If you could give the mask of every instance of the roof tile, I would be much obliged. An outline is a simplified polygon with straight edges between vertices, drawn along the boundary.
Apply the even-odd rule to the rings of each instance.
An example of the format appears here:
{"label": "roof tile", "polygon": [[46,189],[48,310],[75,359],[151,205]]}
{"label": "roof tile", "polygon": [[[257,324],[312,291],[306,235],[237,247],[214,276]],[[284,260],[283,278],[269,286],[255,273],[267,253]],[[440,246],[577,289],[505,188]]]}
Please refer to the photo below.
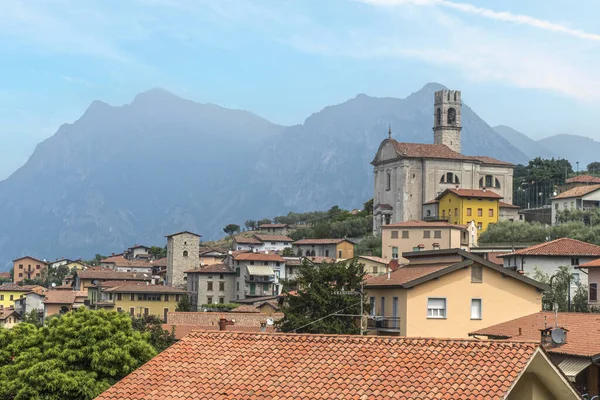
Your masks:
{"label": "roof tile", "polygon": [[523,249],[518,250],[514,252],[500,255],[499,257],[508,257],[516,255],[558,256],[596,256],[600,257],[600,246],[595,245],[570,238],[560,238],[555,240],[539,244]]}
{"label": "roof tile", "polygon": [[600,184],[594,184],[596,185],[582,186],[578,186],[561,193],[558,195],[552,198],[553,200],[558,199],[571,198],[576,197],[580,197],[600,189]]}

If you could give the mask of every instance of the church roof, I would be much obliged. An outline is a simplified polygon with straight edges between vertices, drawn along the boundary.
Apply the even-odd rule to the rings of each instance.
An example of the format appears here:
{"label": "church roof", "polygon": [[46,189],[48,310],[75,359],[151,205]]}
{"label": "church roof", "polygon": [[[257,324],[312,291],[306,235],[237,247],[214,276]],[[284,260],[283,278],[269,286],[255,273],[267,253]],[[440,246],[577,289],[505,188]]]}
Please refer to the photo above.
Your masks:
{"label": "church roof", "polygon": [[492,191],[486,190],[459,189],[447,189],[436,198],[438,199],[442,198],[448,191],[460,197],[472,197],[483,198],[498,199],[502,199],[503,197]]}
{"label": "church roof", "polygon": [[413,143],[399,142],[393,139],[385,139],[392,142],[396,151],[399,156],[409,158],[431,158],[457,160],[478,162],[484,164],[496,165],[515,166],[513,164],[486,156],[467,156],[452,150],[448,146],[441,144],[429,144]]}

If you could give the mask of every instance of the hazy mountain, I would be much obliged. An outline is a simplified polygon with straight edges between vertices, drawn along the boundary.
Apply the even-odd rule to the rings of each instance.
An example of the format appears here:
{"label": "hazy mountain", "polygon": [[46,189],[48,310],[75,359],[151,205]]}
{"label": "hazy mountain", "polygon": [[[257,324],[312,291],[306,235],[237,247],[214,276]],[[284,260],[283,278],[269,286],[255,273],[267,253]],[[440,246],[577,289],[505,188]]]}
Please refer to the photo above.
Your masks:
{"label": "hazy mountain", "polygon": [[579,170],[585,170],[588,164],[595,161],[600,161],[600,143],[590,138],[577,135],[565,134],[559,134],[538,141],[542,146],[555,153],[560,154],[561,158],[565,158],[569,160],[573,166],[574,171],[576,168],[576,162],[579,162]]}
{"label": "hazy mountain", "polygon": [[[335,204],[345,207],[359,207],[372,196],[371,161],[391,122],[396,140],[432,143],[433,92],[443,87],[438,84],[430,84],[405,99],[377,98],[361,95],[342,104],[328,107],[312,115],[301,125],[285,128],[247,112],[184,100],[164,90],[156,89],[138,95],[130,105],[115,107],[95,101],[78,121],[61,126],[54,136],[39,144],[28,162],[0,185],[0,269],[12,259],[25,254],[41,257],[85,257],[119,251],[135,243],[163,244],[165,234],[184,229],[196,231],[208,239],[223,236],[222,229],[229,222],[243,224],[244,220],[303,210],[325,209]],[[468,107],[463,105],[463,153],[471,155],[486,155],[514,162],[526,162],[528,157],[495,132]]]}
{"label": "hazy mountain", "polygon": [[[532,159],[537,157],[548,158],[560,158],[558,154],[547,149],[538,141],[533,140],[526,135],[510,127],[504,125],[500,125],[493,128],[495,131],[512,144],[526,154],[529,159]],[[563,149],[559,149],[561,153]]]}

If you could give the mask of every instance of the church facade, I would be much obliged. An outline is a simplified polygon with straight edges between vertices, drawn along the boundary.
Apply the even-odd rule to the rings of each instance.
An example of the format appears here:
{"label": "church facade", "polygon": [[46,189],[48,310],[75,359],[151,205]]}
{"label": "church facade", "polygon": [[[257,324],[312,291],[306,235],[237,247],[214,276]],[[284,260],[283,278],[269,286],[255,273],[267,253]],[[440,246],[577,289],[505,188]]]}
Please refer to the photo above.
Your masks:
{"label": "church facade", "polygon": [[379,234],[383,225],[406,221],[433,218],[431,205],[435,198],[447,189],[483,189],[490,190],[502,196],[504,203],[512,204],[512,185],[514,165],[510,163],[485,156],[468,156],[461,154],[461,91],[441,90],[434,94],[434,121],[433,126],[434,144],[403,143],[393,140],[390,129],[389,137],[382,142],[372,163],[374,174],[374,233]]}

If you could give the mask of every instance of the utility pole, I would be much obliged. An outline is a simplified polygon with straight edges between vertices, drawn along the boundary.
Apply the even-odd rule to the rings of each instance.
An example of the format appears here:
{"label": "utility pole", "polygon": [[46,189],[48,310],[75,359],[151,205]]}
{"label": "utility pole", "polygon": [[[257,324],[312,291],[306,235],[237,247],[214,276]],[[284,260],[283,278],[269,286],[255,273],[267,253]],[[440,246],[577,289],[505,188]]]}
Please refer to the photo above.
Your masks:
{"label": "utility pole", "polygon": [[360,308],[360,335],[363,336],[364,332],[364,284],[365,283],[361,282],[361,286],[360,299],[361,303]]}

